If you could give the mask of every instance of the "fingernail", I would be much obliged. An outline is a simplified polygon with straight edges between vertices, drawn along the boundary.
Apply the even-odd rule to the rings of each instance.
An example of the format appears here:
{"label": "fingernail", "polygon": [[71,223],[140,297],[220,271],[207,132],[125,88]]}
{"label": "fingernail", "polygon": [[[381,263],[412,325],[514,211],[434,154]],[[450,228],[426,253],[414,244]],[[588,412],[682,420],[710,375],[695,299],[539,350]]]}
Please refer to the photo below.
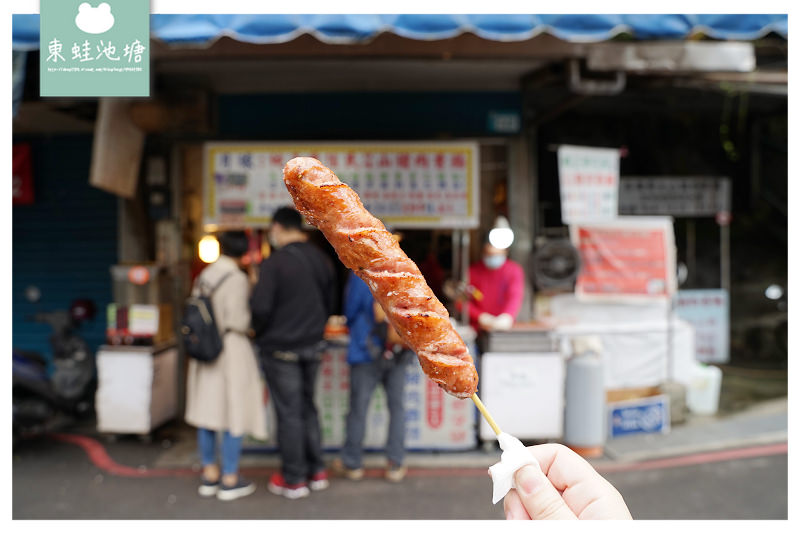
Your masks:
{"label": "fingernail", "polygon": [[515,478],[517,488],[526,494],[533,494],[542,485],[543,479],[543,475],[535,470],[536,467],[531,465],[527,465],[517,471]]}

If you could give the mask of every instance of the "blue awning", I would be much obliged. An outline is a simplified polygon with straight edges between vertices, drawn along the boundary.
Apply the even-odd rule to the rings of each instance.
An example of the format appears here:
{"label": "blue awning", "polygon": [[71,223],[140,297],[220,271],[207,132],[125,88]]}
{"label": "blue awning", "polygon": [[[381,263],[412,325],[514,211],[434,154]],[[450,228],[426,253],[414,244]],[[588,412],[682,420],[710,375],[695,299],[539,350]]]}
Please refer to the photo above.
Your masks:
{"label": "blue awning", "polygon": [[[151,14],[151,33],[153,37],[174,45],[208,45],[223,36],[250,43],[266,44],[288,42],[304,34],[311,34],[324,43],[339,44],[363,43],[386,31],[415,40],[437,40],[455,37],[464,33],[472,33],[484,39],[496,41],[523,41],[545,32],[568,42],[582,43],[603,41],[625,32],[638,40],[681,39],[700,33],[715,39],[728,40],[754,40],[772,32],[788,38],[788,14],[638,15],[575,14],[525,15],[458,15],[454,14],[380,15],[177,15]],[[18,50],[39,49],[39,15],[13,15],[13,49]]]}

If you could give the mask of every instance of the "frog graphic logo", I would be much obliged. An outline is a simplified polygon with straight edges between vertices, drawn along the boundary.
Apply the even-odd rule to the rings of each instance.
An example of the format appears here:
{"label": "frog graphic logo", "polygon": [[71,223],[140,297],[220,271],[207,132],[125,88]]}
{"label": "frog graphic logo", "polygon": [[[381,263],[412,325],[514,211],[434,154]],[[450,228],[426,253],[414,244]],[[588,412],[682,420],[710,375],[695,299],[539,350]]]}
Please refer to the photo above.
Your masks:
{"label": "frog graphic logo", "polygon": [[83,32],[93,34],[101,34],[106,32],[112,28],[115,22],[115,18],[111,12],[111,8],[109,4],[104,2],[97,7],[93,7],[87,2],[80,3],[78,14],[75,19],[76,26]]}

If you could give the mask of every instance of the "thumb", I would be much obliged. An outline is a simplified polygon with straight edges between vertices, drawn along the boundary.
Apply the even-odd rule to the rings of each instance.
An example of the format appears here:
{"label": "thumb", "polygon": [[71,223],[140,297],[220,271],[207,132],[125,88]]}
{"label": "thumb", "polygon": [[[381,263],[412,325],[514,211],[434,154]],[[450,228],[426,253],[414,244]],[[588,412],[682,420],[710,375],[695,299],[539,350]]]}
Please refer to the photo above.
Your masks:
{"label": "thumb", "polygon": [[523,505],[532,519],[537,520],[556,520],[577,519],[576,515],[569,508],[557,490],[547,478],[538,465],[526,465],[515,473],[515,482],[518,494]]}

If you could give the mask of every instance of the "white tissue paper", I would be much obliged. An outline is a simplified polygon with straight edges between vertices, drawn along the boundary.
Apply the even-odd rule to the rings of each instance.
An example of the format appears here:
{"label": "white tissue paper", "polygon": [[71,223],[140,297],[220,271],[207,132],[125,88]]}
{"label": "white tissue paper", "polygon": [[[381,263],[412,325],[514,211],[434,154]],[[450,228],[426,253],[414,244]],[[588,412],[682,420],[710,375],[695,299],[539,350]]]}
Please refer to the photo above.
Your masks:
{"label": "white tissue paper", "polygon": [[535,465],[538,469],[539,465],[535,458],[518,439],[511,435],[506,433],[500,433],[497,437],[500,447],[503,451],[500,462],[493,465],[488,469],[493,481],[493,492],[492,503],[495,504],[504,498],[511,488],[515,488],[514,475],[520,468],[526,465]]}

